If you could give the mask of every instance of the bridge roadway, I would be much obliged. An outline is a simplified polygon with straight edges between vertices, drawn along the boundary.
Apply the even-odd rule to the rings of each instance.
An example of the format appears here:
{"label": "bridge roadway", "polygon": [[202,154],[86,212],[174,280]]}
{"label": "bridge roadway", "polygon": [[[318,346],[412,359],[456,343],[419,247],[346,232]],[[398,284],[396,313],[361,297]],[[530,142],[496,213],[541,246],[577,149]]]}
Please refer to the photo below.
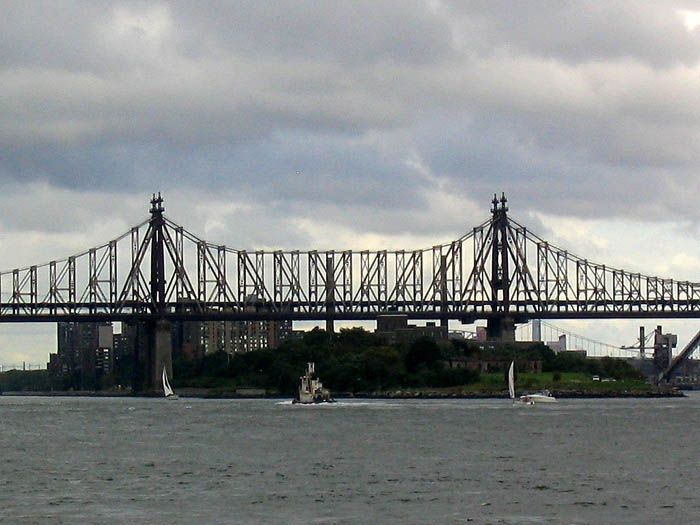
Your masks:
{"label": "bridge roadway", "polygon": [[[382,315],[402,314],[413,320],[455,320],[465,324],[471,324],[479,320],[511,318],[517,323],[524,323],[537,319],[700,319],[700,305],[694,310],[671,309],[654,311],[632,310],[608,311],[597,310],[591,311],[582,311],[567,309],[548,311],[530,311],[514,310],[492,313],[485,309],[461,310],[450,310],[444,313],[440,309],[415,311],[406,309],[390,309],[366,311],[318,311],[282,310],[272,309],[272,305],[261,304],[259,311],[225,309],[227,308],[180,312],[177,303],[167,303],[165,311],[151,311],[147,306],[135,312],[116,311],[112,312],[89,312],[95,304],[77,305],[71,312],[35,313],[3,313],[0,317],[0,323],[71,322],[99,322],[108,321],[133,322],[163,319],[170,321],[273,321],[289,320],[294,321],[374,321]],[[12,304],[0,303],[0,309],[11,309]]]}

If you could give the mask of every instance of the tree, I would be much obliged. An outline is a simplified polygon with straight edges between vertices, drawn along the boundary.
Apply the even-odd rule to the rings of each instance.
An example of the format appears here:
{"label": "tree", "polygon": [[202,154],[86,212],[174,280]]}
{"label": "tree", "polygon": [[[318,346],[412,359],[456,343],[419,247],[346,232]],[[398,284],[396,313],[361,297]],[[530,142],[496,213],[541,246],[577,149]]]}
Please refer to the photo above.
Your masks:
{"label": "tree", "polygon": [[331,340],[331,336],[324,330],[316,327],[310,331],[306,332],[303,337],[303,341],[306,345],[311,346],[320,346],[329,344]]}
{"label": "tree", "polygon": [[440,348],[433,338],[425,337],[421,337],[412,342],[408,350],[404,359],[406,368],[409,372],[416,372],[421,365],[423,365],[434,370],[441,356]]}
{"label": "tree", "polygon": [[361,327],[354,327],[352,328],[341,328],[341,329],[337,337],[337,344],[344,346],[353,347],[357,349],[362,348],[367,348],[373,346],[379,346],[381,342],[379,337],[373,333],[367,331]]}
{"label": "tree", "polygon": [[405,373],[404,367],[398,351],[394,348],[388,347],[373,347],[364,351],[362,355],[364,363],[364,375],[371,386],[380,389],[396,385]]}

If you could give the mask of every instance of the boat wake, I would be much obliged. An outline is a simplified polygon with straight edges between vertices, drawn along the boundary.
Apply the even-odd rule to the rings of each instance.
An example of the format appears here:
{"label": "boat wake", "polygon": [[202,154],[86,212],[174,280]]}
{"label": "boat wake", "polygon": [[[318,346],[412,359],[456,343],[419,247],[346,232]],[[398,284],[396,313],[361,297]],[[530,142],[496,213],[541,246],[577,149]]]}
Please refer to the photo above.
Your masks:
{"label": "boat wake", "polygon": [[285,400],[274,403],[278,405],[315,408],[314,407],[320,408],[325,407],[329,408],[334,407],[372,408],[379,408],[383,409],[390,408],[403,408],[406,406],[396,403],[385,402],[379,401],[380,402],[358,401],[337,401],[330,403],[295,403],[291,400]]}

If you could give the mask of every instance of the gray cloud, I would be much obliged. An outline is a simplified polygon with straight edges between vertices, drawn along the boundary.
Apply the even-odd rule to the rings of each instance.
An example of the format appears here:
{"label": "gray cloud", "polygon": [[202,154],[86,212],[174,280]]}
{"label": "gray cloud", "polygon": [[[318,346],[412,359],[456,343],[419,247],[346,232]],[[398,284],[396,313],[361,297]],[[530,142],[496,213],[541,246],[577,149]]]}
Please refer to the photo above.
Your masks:
{"label": "gray cloud", "polygon": [[649,64],[654,67],[670,67],[677,64],[694,65],[700,57],[697,31],[694,35],[684,31],[678,9],[697,9],[697,3],[690,1],[628,0],[611,2],[564,2],[556,0],[547,0],[536,2],[511,2],[507,0],[485,2],[449,2],[446,11],[470,48],[489,54],[494,52],[521,53],[574,64],[632,59]]}
{"label": "gray cloud", "polygon": [[[694,8],[691,2],[538,3],[468,2],[357,2],[329,5],[303,1],[271,5],[258,2],[167,3],[137,2],[13,3],[0,25],[0,182],[16,185],[32,181],[68,191],[144,195],[155,189],[212,196],[211,202],[253,202],[279,217],[332,221],[345,227],[389,233],[453,231],[449,219],[434,216],[436,195],[449,195],[470,207],[469,216],[488,211],[488,195],[501,190],[517,195],[525,212],[542,207],[560,215],[698,219],[690,194],[700,160],[699,33],[686,30],[678,10]],[[415,156],[432,176],[426,177],[408,164]],[[68,220],[53,222],[47,229],[71,228]],[[24,220],[5,219],[6,226],[21,228]]]}
{"label": "gray cloud", "polygon": [[[240,248],[418,248],[455,238],[488,217],[491,194],[504,191],[509,195],[512,215],[541,236],[558,238],[579,255],[637,264],[691,278],[699,260],[692,248],[700,219],[695,197],[700,189],[700,28],[686,29],[681,10],[698,10],[697,1],[518,2],[404,1],[177,2],[99,1],[13,2],[4,6],[0,27],[0,263],[2,269],[54,260],[106,241],[147,218],[150,192],[164,191],[168,216],[210,241]],[[595,224],[610,219],[622,233],[652,231],[665,242],[659,256],[640,240],[620,247],[603,235],[564,235],[555,222]],[[37,363],[53,345],[53,335],[44,330],[41,337],[3,332],[3,342],[36,341]],[[646,221],[636,231],[629,222]]]}

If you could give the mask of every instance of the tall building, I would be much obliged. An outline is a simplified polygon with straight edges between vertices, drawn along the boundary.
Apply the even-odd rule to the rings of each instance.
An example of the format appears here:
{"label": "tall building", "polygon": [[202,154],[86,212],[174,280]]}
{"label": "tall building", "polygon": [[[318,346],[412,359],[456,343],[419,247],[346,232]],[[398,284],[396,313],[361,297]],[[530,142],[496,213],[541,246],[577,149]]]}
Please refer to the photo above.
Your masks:
{"label": "tall building", "polygon": [[193,359],[197,360],[202,358],[205,353],[205,348],[203,342],[203,333],[204,323],[200,322],[183,322],[179,321],[172,324],[172,337],[173,353],[180,353],[189,359]]}
{"label": "tall building", "polygon": [[96,378],[110,373],[113,368],[113,328],[111,323],[69,322],[59,322],[57,326],[57,337],[58,343],[57,354],[50,355],[49,370],[51,374],[75,377],[76,384],[71,385],[76,388],[86,388],[94,386]]}
{"label": "tall building", "polygon": [[653,361],[658,370],[665,370],[671,362],[673,350],[677,345],[677,336],[669,333],[663,334],[662,326],[657,326],[654,336],[654,348]]}
{"label": "tall building", "polygon": [[[198,360],[204,356],[206,350],[203,337],[204,323],[200,321],[178,321],[172,323],[172,327],[171,338],[174,355],[182,355],[190,359]],[[199,307],[195,302],[187,300],[180,300],[175,308],[178,313],[197,312]]]}
{"label": "tall building", "polygon": [[[57,377],[70,378],[72,388],[98,388],[102,378],[107,377],[116,385],[131,386],[140,384],[148,352],[148,339],[147,330],[143,323],[121,323],[121,333],[115,333],[112,323],[60,322],[58,326],[58,349],[56,354],[50,354],[48,366],[50,374]],[[174,353],[196,361],[205,355],[221,351],[231,354],[274,348],[292,336],[292,322],[288,320],[278,321],[181,321],[172,323],[171,339]]]}
{"label": "tall building", "polygon": [[234,353],[276,348],[285,340],[289,338],[292,332],[292,323],[289,319],[280,321],[233,321],[230,333],[231,348]]}
{"label": "tall building", "polygon": [[113,335],[113,375],[115,384],[124,387],[133,384],[134,376],[134,366],[137,344],[140,348],[144,348],[145,342],[139,339],[139,328],[137,323],[133,323],[121,322],[121,332]]}
{"label": "tall building", "polygon": [[223,351],[229,353],[233,353],[231,341],[231,334],[232,322],[228,321],[207,321],[202,323],[201,328],[203,349],[205,354],[210,354],[219,351]]}
{"label": "tall building", "polygon": [[381,337],[389,344],[393,344],[401,342],[410,342],[422,337],[427,337],[438,340],[447,339],[448,333],[447,327],[438,325],[434,322],[426,322],[425,326],[419,326],[408,323],[408,316],[403,313],[388,313],[377,316],[377,325],[375,333]]}
{"label": "tall building", "polygon": [[288,339],[292,331],[292,323],[289,319],[280,321],[207,321],[202,324],[202,346],[206,354],[222,351],[232,354],[260,350],[277,348],[284,340]]}

